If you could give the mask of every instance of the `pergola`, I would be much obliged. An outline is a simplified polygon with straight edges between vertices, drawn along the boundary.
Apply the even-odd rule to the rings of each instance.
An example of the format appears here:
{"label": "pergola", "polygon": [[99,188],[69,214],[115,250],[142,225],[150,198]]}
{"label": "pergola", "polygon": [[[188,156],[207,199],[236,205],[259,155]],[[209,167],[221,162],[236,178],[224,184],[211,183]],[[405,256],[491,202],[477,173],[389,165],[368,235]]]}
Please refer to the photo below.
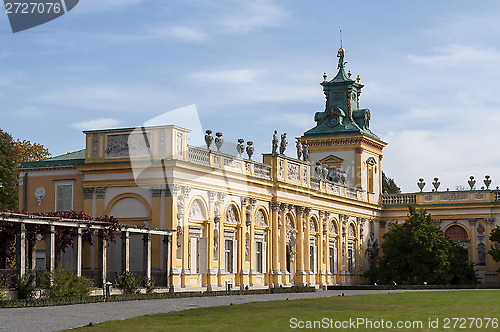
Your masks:
{"label": "pergola", "polygon": [[[77,276],[82,276],[82,269],[83,229],[97,230],[99,266],[100,275],[99,286],[104,287],[106,285],[107,273],[108,241],[105,236],[105,231],[110,227],[109,223],[95,221],[71,219],[56,217],[45,217],[41,216],[1,212],[0,217],[0,226],[14,226],[16,238],[16,272],[21,275],[25,274],[28,268],[34,269],[36,265],[36,255],[35,251],[36,237],[27,238],[27,225],[40,225],[46,227],[46,270],[50,272],[54,271],[56,267],[56,227],[65,227],[74,229],[73,250]],[[121,263],[122,271],[130,271],[130,234],[143,234],[143,270],[147,278],[151,278],[151,235],[158,235],[163,237],[162,246],[164,260],[161,264],[165,267],[166,275],[166,286],[170,287],[169,280],[171,265],[171,235],[176,230],[167,230],[140,228],[136,226],[120,224],[119,229],[121,233]]]}

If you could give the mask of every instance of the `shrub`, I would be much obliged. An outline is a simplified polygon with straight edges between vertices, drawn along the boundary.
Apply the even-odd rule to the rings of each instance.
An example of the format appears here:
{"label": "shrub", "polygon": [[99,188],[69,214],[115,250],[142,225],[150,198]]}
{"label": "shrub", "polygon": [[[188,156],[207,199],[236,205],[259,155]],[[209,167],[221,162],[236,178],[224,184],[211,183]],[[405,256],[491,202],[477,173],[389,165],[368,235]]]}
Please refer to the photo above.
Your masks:
{"label": "shrub", "polygon": [[67,270],[59,266],[54,272],[46,274],[42,286],[46,296],[51,298],[74,297],[88,296],[92,290],[93,282],[89,279],[83,276],[78,276],[73,271]]}
{"label": "shrub", "polygon": [[139,288],[140,284],[138,280],[132,272],[129,271],[125,271],[120,274],[118,274],[116,279],[117,281],[117,287],[121,289],[125,294],[132,294],[136,293]]}
{"label": "shrub", "polygon": [[12,276],[11,283],[13,288],[17,291],[17,295],[19,299],[29,299],[33,297],[35,291],[35,287],[34,283],[35,277],[32,273],[27,273],[21,276],[17,275]]}
{"label": "shrub", "polygon": [[149,294],[153,293],[153,291],[155,288],[154,280],[151,278],[144,277],[143,280],[143,285],[146,290],[146,293]]}

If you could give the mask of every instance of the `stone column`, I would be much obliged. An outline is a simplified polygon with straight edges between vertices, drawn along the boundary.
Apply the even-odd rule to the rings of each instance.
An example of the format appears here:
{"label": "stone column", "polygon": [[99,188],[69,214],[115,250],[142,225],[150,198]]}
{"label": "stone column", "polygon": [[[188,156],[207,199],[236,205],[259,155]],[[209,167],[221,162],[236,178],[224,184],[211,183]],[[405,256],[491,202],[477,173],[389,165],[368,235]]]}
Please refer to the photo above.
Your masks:
{"label": "stone column", "polygon": [[343,215],[342,216],[342,241],[341,245],[342,259],[342,267],[341,271],[342,279],[345,284],[346,280],[346,275],[348,272],[348,266],[347,262],[348,258],[348,231],[347,229],[349,216]]}
{"label": "stone column", "polygon": [[75,271],[77,276],[81,276],[82,272],[82,268],[83,258],[82,253],[83,243],[82,234],[82,230],[79,226],[75,230],[74,239],[73,250],[75,266]]}
{"label": "stone column", "polygon": [[172,235],[164,235],[162,243],[163,243],[164,257],[165,262],[164,263],[166,273],[165,284],[167,288],[170,288],[171,282],[170,283],[171,263],[171,259],[172,255],[171,251],[172,247]]}
{"label": "stone column", "polygon": [[225,210],[224,212],[226,193],[218,193],[218,200],[215,204],[218,208],[218,215],[213,218],[216,222],[218,219],[219,233],[218,252],[219,256],[218,261],[219,265],[218,286],[221,287],[225,287],[225,278],[224,276],[226,268],[224,264],[224,256],[225,240],[224,236],[225,228]]}
{"label": "stone column", "polygon": [[[244,274],[246,269],[244,268],[245,264],[246,238],[246,206],[248,201],[248,197],[241,197],[240,219],[239,217],[240,223],[237,227],[238,251],[237,264],[237,268],[235,276],[235,281],[236,285],[240,285],[241,288],[244,289],[245,278]],[[248,273],[245,275],[248,276]]]}
{"label": "stone column", "polygon": [[272,281],[274,287],[280,287],[280,280],[279,276],[280,272],[279,259],[279,242],[278,238],[279,232],[279,217],[278,213],[280,205],[280,202],[271,202],[271,217],[272,229],[271,233],[272,241],[271,255],[272,259],[271,267]]}
{"label": "stone column", "polygon": [[303,220],[304,238],[304,266],[305,272],[307,276],[305,282],[309,284],[310,282],[311,284],[311,280],[310,251],[310,231],[309,218],[308,218],[310,210],[309,208],[306,208],[304,222]]}
{"label": "stone column", "polygon": [[27,241],[26,239],[27,246],[27,250],[28,262],[29,266],[27,266],[27,269],[34,271],[36,270],[36,233],[27,233]]}
{"label": "stone column", "polygon": [[208,191],[209,200],[208,219],[205,228],[206,236],[208,240],[207,251],[207,272],[204,276],[205,280],[204,282],[207,286],[207,290],[211,291],[217,284],[217,270],[215,267],[214,256],[215,220],[214,222],[215,214],[215,199],[218,194],[214,191]]}
{"label": "stone column", "polygon": [[55,269],[55,258],[56,254],[55,241],[55,226],[48,225],[46,229],[46,270],[49,272],[53,272]]}
{"label": "stone column", "polygon": [[324,219],[320,222],[321,226],[321,230],[320,234],[321,240],[321,248],[322,252],[321,261],[321,268],[320,275],[321,273],[320,283],[325,289],[328,282],[328,262],[329,248],[328,227],[328,223],[331,212],[325,211],[324,215]]}
{"label": "stone column", "polygon": [[288,273],[291,271],[287,271],[286,242],[286,213],[288,209],[288,203],[281,203],[280,208],[279,222],[280,230],[280,259],[280,266],[281,272],[280,270],[282,276],[281,281],[284,285],[288,283]]}
{"label": "stone column", "polygon": [[[189,214],[183,211],[182,218],[182,239],[183,243],[182,250],[183,253],[182,256],[181,287],[185,287],[190,283],[189,281],[191,272],[189,268],[189,224],[188,220]],[[189,196],[191,188],[187,186],[183,186],[182,191],[183,209],[187,209],[189,212]],[[181,198],[177,198],[180,200]]]}
{"label": "stone column", "polygon": [[21,276],[25,274],[26,272],[26,224],[22,222],[20,223],[16,223],[16,257],[17,273]]}
{"label": "stone column", "polygon": [[365,232],[366,219],[361,217],[360,222],[360,232],[359,243],[360,257],[360,261],[357,265],[361,268],[358,268],[363,272],[366,270],[365,265],[365,239],[364,230]]}
{"label": "stone column", "polygon": [[165,226],[167,229],[176,230],[170,237],[171,245],[170,255],[169,260],[170,264],[170,268],[165,267],[167,275],[170,275],[169,286],[173,291],[180,286],[180,280],[181,260],[176,259],[179,251],[178,245],[183,240],[178,237],[182,235],[178,231],[183,229],[178,227],[179,225],[178,221],[183,218],[184,209],[183,206],[183,199],[178,199],[178,194],[180,191],[180,185],[170,184],[166,186],[165,199]]}
{"label": "stone column", "polygon": [[143,235],[144,248],[143,249],[143,268],[145,275],[145,277],[149,279],[151,278],[152,260],[152,250],[151,235],[152,234],[148,233]]}
{"label": "stone column", "polygon": [[469,228],[470,232],[469,251],[469,261],[477,264],[477,260],[476,235],[476,218],[470,218],[468,219],[470,227]]}
{"label": "stone column", "polygon": [[[152,209],[151,222],[148,228],[161,228],[161,221],[162,197],[163,191],[162,186],[156,185],[151,189],[152,196],[151,211]],[[151,244],[152,247],[151,268],[160,268],[160,241],[161,241],[159,236],[153,236]]]}
{"label": "stone column", "polygon": [[250,220],[247,220],[247,227],[250,227],[250,244],[249,255],[250,253],[248,269],[250,270],[250,284],[255,284],[255,276],[253,275],[256,271],[255,250],[255,224],[254,215],[256,203],[257,202],[256,198],[250,198],[248,208]]}
{"label": "stone column", "polygon": [[[84,203],[84,212],[88,215],[94,217],[93,208],[94,197],[95,187],[87,187],[83,189]],[[85,242],[83,245],[83,260],[82,265],[86,268],[92,268],[92,247],[89,243]]]}
{"label": "stone column", "polygon": [[297,240],[296,251],[297,253],[295,262],[296,266],[296,284],[300,286],[304,284],[304,257],[307,257],[304,253],[304,247],[303,216],[305,211],[305,207],[300,206],[296,206],[297,224],[297,236],[296,234]]}
{"label": "stone column", "polygon": [[104,235],[104,230],[99,230],[98,233],[98,256],[99,260],[100,276],[100,282],[101,282],[100,286],[102,286],[104,292],[107,279],[107,248],[108,250],[107,241]]}
{"label": "stone column", "polygon": [[325,212],[323,211],[319,211],[319,218],[317,228],[318,228],[318,232],[316,237],[317,251],[317,263],[316,261],[317,266],[316,277],[317,283],[321,286],[323,283],[323,277],[324,279],[323,270],[324,272],[323,265],[323,221],[325,218]]}
{"label": "stone column", "polygon": [[130,271],[130,233],[128,230],[124,230],[121,234],[121,264],[122,272],[126,271]]}
{"label": "stone column", "polygon": [[[105,207],[104,203],[106,191],[107,187],[97,187],[95,188],[96,196],[96,215],[97,217],[101,217],[105,215]],[[95,258],[95,247],[92,247],[91,250],[94,253],[92,254]],[[99,262],[101,258],[102,257],[98,257],[97,260],[94,260],[94,262],[97,261]],[[98,270],[101,266],[97,266]],[[99,256],[100,252],[96,254]],[[95,268],[95,266],[92,267]]]}

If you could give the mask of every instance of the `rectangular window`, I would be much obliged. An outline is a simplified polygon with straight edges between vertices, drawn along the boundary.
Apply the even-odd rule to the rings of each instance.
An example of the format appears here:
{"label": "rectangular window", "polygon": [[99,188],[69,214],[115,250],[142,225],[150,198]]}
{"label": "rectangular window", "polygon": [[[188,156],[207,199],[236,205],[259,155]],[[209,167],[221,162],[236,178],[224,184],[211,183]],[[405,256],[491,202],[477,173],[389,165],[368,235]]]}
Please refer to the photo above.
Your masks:
{"label": "rectangular window", "polygon": [[354,244],[353,242],[349,242],[348,245],[348,270],[349,274],[354,274],[355,268],[355,258],[354,253],[355,255],[354,248]]}
{"label": "rectangular window", "polygon": [[332,275],[335,274],[336,274],[337,255],[336,250],[335,243],[330,243],[329,250],[329,266],[330,270],[329,271]]}
{"label": "rectangular window", "polygon": [[263,244],[261,241],[257,241],[256,244],[255,251],[256,249],[256,269],[258,273],[263,273]]}
{"label": "rectangular window", "polygon": [[316,264],[317,260],[317,256],[316,245],[310,245],[310,270],[315,273],[317,272],[317,268]]}
{"label": "rectangular window", "polygon": [[198,238],[196,237],[192,237],[190,238],[189,251],[189,265],[191,273],[194,274],[198,273],[198,258],[199,260],[198,253],[199,255],[198,246]]}
{"label": "rectangular window", "polygon": [[225,266],[226,272],[231,273],[235,272],[234,271],[233,260],[233,240],[229,239],[226,239],[225,242],[225,249],[224,247],[225,253]]}
{"label": "rectangular window", "polygon": [[73,182],[61,182],[56,184],[55,191],[56,200],[55,209],[56,212],[65,211],[71,211],[73,208]]}

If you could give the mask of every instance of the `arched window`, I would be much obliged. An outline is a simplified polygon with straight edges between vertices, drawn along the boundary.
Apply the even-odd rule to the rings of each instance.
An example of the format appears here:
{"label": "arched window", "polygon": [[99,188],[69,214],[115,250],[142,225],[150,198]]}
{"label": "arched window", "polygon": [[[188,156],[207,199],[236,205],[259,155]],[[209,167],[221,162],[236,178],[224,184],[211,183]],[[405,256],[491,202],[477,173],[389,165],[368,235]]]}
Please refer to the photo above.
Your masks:
{"label": "arched window", "polygon": [[453,225],[446,229],[445,234],[449,236],[455,241],[469,240],[468,239],[468,235],[466,230],[462,227],[458,225]]}

